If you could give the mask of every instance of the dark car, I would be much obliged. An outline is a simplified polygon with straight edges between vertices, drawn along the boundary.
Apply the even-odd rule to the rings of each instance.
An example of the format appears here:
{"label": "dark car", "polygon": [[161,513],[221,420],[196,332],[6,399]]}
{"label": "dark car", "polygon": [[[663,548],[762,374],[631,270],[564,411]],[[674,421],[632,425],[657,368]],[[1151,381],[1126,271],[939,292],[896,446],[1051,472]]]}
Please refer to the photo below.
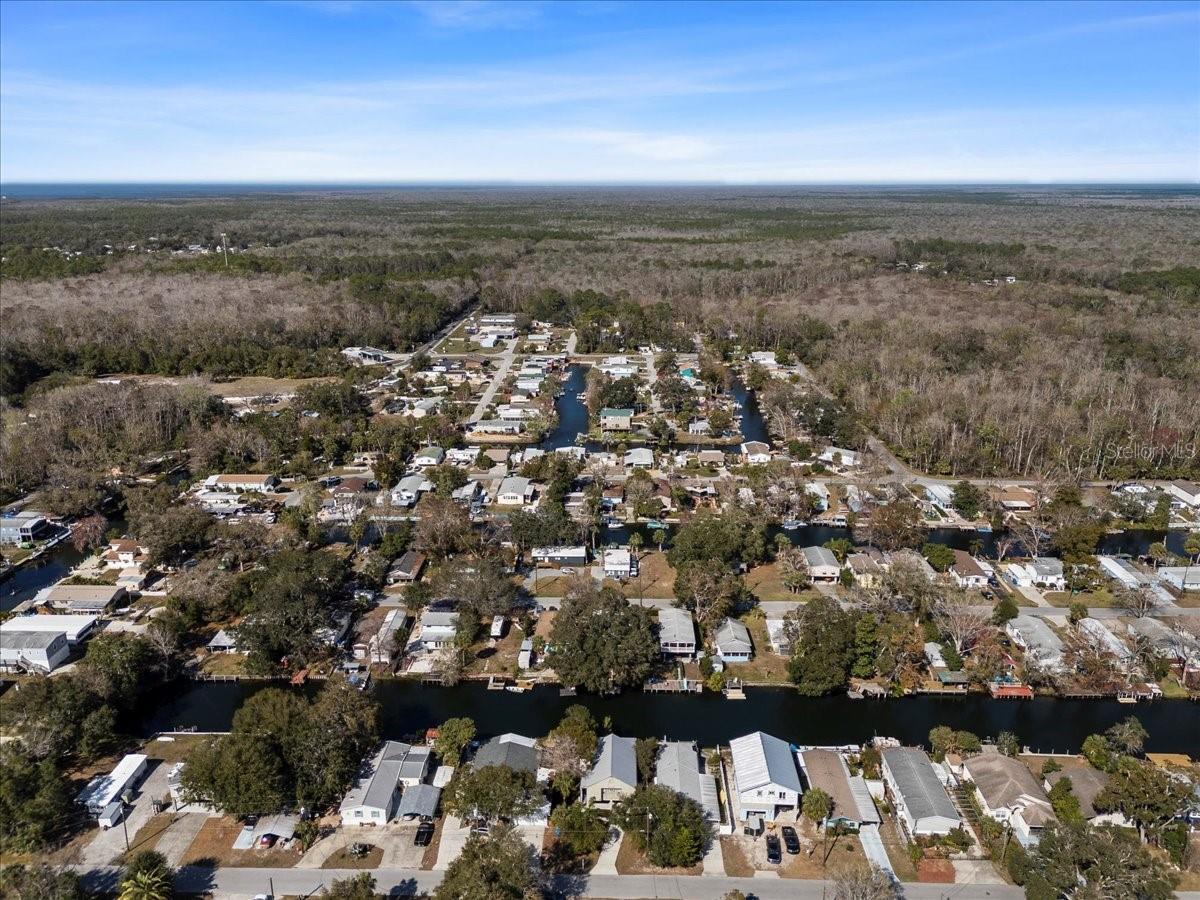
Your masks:
{"label": "dark car", "polygon": [[797,833],[793,827],[789,826],[784,826],[781,830],[784,845],[787,853],[791,855],[795,855],[799,853],[801,848]]}
{"label": "dark car", "polygon": [[428,822],[423,822],[418,827],[414,839],[414,845],[423,847],[427,846],[431,843],[435,829],[433,824]]}
{"label": "dark car", "polygon": [[767,860],[769,864],[778,864],[782,862],[782,857],[779,838],[774,835],[766,835]]}

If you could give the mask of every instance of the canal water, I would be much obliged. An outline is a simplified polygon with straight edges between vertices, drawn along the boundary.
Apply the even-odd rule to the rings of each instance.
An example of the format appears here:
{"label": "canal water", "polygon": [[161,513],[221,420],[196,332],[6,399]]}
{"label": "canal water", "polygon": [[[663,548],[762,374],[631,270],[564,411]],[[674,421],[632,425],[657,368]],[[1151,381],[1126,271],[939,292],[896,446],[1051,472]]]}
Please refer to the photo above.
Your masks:
{"label": "canal water", "polygon": [[[808,699],[787,688],[750,688],[744,701],[727,700],[718,695],[629,693],[613,697],[560,697],[556,688],[544,687],[521,693],[490,691],[477,682],[449,687],[428,686],[409,680],[379,681],[374,688],[381,705],[381,732],[391,738],[414,735],[451,717],[466,716],[474,720],[481,736],[513,732],[539,737],[555,726],[569,704],[581,703],[602,723],[608,718],[614,731],[622,735],[694,740],[707,747],[759,729],[798,744],[838,745],[864,742],[874,736],[890,736],[912,744],[925,743],[930,729],[938,725],[968,730],[986,738],[1010,730],[1032,749],[1077,752],[1087,735],[1100,732],[1129,715],[1135,715],[1149,732],[1148,751],[1196,753],[1200,746],[1200,704],[1184,701],[1163,701],[1132,706],[1111,701],[1040,698],[1029,701],[999,701],[981,694],[955,698],[919,696],[888,700],[851,700],[843,695]],[[145,733],[188,726],[204,732],[228,730],[235,710],[266,682],[207,682],[176,685],[157,703],[142,725]]]}

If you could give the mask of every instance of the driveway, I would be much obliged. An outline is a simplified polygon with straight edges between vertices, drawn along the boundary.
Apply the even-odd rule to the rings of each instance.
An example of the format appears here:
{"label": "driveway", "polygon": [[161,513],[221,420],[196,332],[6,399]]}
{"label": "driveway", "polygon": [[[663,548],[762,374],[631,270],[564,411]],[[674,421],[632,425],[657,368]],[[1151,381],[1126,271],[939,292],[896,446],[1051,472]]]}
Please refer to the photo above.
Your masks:
{"label": "driveway", "polygon": [[895,879],[895,874],[881,837],[878,825],[869,824],[860,826],[859,838],[866,857],[871,864],[887,872]]}
{"label": "driveway", "polygon": [[170,766],[159,760],[150,760],[148,764],[149,772],[135,790],[137,794],[126,811],[125,821],[109,829],[98,829],[95,837],[82,851],[80,861],[83,866],[101,866],[109,864],[126,851],[126,833],[131,843],[138,831],[155,816],[154,801],[169,796],[167,777]]}
{"label": "driveway", "polygon": [[459,818],[452,816],[445,816],[438,851],[437,859],[433,867],[434,871],[441,871],[447,869],[451,862],[459,856],[470,834],[470,828],[464,825]]}

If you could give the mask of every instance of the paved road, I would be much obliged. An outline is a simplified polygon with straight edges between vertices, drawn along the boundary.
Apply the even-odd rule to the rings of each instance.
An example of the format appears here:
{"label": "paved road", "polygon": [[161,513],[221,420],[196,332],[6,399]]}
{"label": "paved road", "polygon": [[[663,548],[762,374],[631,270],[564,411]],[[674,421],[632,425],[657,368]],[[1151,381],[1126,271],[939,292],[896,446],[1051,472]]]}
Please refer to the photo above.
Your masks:
{"label": "paved road", "polygon": [[[614,900],[640,900],[664,898],[675,900],[720,900],[733,889],[766,900],[794,900],[798,898],[821,898],[831,895],[831,883],[823,881],[761,878],[734,878],[723,876],[641,876],[599,875],[578,877],[558,876],[551,883],[555,896],[605,897]],[[220,898],[251,898],[258,894],[308,896],[318,892],[334,880],[355,877],[360,870],[318,870],[227,868],[215,870],[190,867],[178,871],[175,889],[188,893],[207,893]],[[904,884],[906,900],[992,899],[997,900],[1021,900],[1024,891],[1008,885],[940,885]],[[409,896],[432,891],[440,883],[442,872],[401,869],[372,869],[377,892],[394,896]],[[91,871],[84,874],[85,887],[93,890],[112,889],[118,877],[117,869]],[[1200,895],[1193,893],[1178,896],[1198,900]]]}
{"label": "paved road", "polygon": [[652,409],[653,413],[657,415],[661,412],[661,404],[655,390],[655,386],[658,379],[658,374],[656,370],[654,354],[648,351],[643,356],[647,371],[647,375],[651,396]]}
{"label": "paved road", "polygon": [[488,406],[492,401],[499,387],[506,377],[515,357],[516,341],[510,341],[504,352],[497,357],[502,363],[500,368],[496,373],[486,389],[466,423],[475,424],[481,420]]}

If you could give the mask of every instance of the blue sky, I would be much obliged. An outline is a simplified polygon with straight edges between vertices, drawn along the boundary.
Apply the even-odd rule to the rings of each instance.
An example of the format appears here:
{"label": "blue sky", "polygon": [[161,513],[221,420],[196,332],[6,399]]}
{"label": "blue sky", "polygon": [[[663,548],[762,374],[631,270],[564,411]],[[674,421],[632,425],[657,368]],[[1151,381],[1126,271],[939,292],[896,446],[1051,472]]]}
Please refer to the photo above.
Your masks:
{"label": "blue sky", "polygon": [[1200,181],[1200,3],[809,3],[491,2],[484,0],[391,2],[81,3],[4,1],[0,6],[0,179],[13,181],[711,181],[736,183],[942,181]]}

